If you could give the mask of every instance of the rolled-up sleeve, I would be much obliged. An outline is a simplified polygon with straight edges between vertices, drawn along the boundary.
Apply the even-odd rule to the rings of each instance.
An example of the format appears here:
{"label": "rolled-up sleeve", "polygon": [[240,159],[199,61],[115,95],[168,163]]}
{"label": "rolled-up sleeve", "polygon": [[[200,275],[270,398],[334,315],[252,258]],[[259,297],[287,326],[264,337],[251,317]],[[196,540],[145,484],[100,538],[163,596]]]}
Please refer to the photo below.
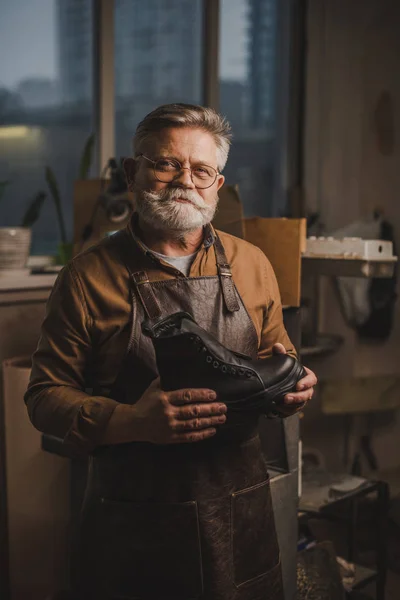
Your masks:
{"label": "rolled-up sleeve", "polygon": [[[260,346],[258,354],[258,358],[263,359],[272,355],[272,348],[275,343],[281,343],[285,347],[287,354],[297,358],[297,352],[288,335],[283,320],[283,315],[280,292],[274,271],[270,262],[266,259],[264,263],[265,275],[266,291],[268,298],[264,315]],[[287,405],[286,403],[284,412],[278,412],[280,417],[286,418],[298,412],[299,408],[295,405]]]}
{"label": "rolled-up sleeve", "polygon": [[41,432],[61,438],[64,442],[80,452],[88,453],[100,444],[112,414],[117,405],[115,401],[103,396],[92,396],[85,391],[93,353],[92,336],[92,320],[88,312],[79,278],[73,264],[71,262],[59,275],[49,298],[38,346],[32,358],[32,370],[29,384],[25,396],[25,400],[31,422]]}
{"label": "rolled-up sleeve", "polygon": [[288,353],[296,358],[297,354],[284,325],[281,298],[277,280],[272,266],[266,257],[262,255],[264,274],[265,288],[264,292],[266,299],[259,349],[258,354],[258,359],[266,358],[272,355],[272,348],[275,343],[282,343]]}

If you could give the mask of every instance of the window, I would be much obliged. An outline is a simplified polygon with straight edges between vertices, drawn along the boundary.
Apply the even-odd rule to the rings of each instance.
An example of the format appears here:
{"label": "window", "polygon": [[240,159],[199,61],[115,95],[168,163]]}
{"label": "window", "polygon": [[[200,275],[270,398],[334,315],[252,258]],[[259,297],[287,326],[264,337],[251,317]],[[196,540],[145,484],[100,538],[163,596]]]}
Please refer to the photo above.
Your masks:
{"label": "window", "polygon": [[221,0],[220,31],[220,111],[227,116],[233,128],[233,144],[225,173],[227,183],[238,184],[246,216],[280,216],[285,212],[286,204],[280,182],[280,170],[283,138],[281,121],[288,108],[288,98],[282,110],[278,110],[277,98],[281,95],[282,81],[279,77],[278,57],[278,40],[283,37],[279,32],[281,7],[287,3],[283,0]]}
{"label": "window", "polygon": [[172,3],[168,0],[131,0],[127,2],[123,0],[115,0],[115,66],[116,156],[125,156],[131,153],[131,142],[136,126],[145,115],[160,104],[174,102],[202,103],[202,17],[203,13],[201,0],[180,0]]}
{"label": "window", "polygon": [[[0,180],[9,182],[0,207],[0,226],[18,226],[31,198],[41,190],[47,191],[44,174],[46,166],[51,166],[57,178],[67,227],[68,238],[72,240],[72,194],[74,181],[77,177],[79,160],[86,140],[91,131],[92,97],[92,23],[91,0],[14,0],[2,2],[0,25],[0,54],[2,58],[0,65]],[[32,254],[54,254],[60,241],[54,205],[49,194],[43,206],[41,215],[33,229]]]}
{"label": "window", "polygon": [[[100,99],[93,98],[92,81],[93,10],[109,0],[15,0],[8,2],[3,0],[0,24],[0,181],[10,181],[0,206],[0,226],[18,225],[29,201],[40,190],[47,190],[44,174],[46,165],[52,167],[58,180],[69,238],[72,239],[73,184],[78,174],[78,164],[85,141],[92,130],[92,102]],[[228,183],[238,183],[246,215],[277,216],[286,212],[285,189],[287,146],[285,142],[289,101],[289,13],[294,2],[287,0],[220,0],[220,22],[219,55],[212,58],[220,65],[219,82],[220,110],[232,124],[234,136],[230,159],[224,173]],[[116,147],[112,147],[113,136],[109,136],[110,146],[106,153],[119,157],[131,154],[131,141],[138,122],[157,105],[172,102],[203,103],[206,96],[203,84],[203,56],[207,50],[203,42],[204,0],[114,0],[115,88],[115,120],[109,115],[108,131],[114,126]],[[60,240],[54,204],[49,194],[34,229],[32,253],[54,253]]]}

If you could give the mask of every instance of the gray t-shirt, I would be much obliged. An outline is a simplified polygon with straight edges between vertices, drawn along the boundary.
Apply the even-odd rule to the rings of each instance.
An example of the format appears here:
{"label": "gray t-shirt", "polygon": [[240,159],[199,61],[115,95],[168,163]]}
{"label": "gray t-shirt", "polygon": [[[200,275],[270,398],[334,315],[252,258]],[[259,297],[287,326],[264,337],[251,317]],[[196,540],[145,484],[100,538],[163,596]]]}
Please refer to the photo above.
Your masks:
{"label": "gray t-shirt", "polygon": [[161,259],[180,271],[186,276],[188,276],[190,271],[191,264],[192,264],[197,252],[189,255],[181,256],[167,256],[150,249],[148,249],[150,252],[160,259]]}

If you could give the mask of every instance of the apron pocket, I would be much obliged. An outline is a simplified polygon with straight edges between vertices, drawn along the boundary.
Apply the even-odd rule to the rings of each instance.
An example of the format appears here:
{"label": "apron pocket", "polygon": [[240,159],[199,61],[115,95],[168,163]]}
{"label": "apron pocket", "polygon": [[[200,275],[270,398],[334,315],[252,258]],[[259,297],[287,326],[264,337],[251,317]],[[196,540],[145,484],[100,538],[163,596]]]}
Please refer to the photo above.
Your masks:
{"label": "apron pocket", "polygon": [[261,577],[277,566],[279,559],[279,550],[276,535],[269,480],[232,494],[231,499],[231,533],[233,578],[235,586],[238,587]]}
{"label": "apron pocket", "polygon": [[153,503],[135,503],[115,501],[102,498],[99,505],[88,507],[87,516],[83,516],[82,535],[80,546],[81,551],[79,570],[86,583],[78,585],[82,589],[93,591],[94,587],[106,596],[138,600],[144,599],[189,600],[199,598],[203,591],[202,567],[197,502],[163,504]]}

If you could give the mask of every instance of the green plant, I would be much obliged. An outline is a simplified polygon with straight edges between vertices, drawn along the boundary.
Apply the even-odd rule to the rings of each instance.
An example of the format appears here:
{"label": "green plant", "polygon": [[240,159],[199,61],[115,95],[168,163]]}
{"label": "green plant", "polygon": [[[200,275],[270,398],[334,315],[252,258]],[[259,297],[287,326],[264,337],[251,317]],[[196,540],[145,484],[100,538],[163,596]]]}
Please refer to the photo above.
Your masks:
{"label": "green plant", "polygon": [[[38,219],[40,215],[41,209],[46,198],[46,193],[40,190],[32,199],[27,208],[23,216],[20,227],[30,228]],[[0,203],[4,195],[6,188],[12,183],[9,181],[2,180],[4,181],[0,181]]]}
{"label": "green plant", "polygon": [[[58,259],[63,263],[67,262],[68,258],[72,255],[72,244],[68,240],[60,193],[59,188],[55,174],[50,166],[46,166],[45,171],[45,178],[52,198],[55,205],[57,217],[60,233],[61,243],[59,248]],[[78,175],[80,179],[87,179],[92,162],[95,139],[95,134],[90,134],[85,143],[82,153],[79,165]]]}
{"label": "green plant", "polygon": [[[52,198],[55,205],[60,232],[61,241],[58,252],[58,258],[62,263],[66,262],[72,253],[72,244],[68,242],[66,229],[58,183],[55,175],[50,166],[45,167],[45,179],[49,189]],[[45,200],[47,196],[46,192],[41,190],[35,194],[24,213],[21,223],[21,227],[30,228],[38,220]],[[79,165],[79,179],[85,179],[88,177],[92,161],[95,139],[95,135],[91,133],[86,140]],[[12,183],[7,180],[0,180],[0,203],[2,200],[6,190]]]}
{"label": "green plant", "polygon": [[27,228],[32,227],[34,223],[38,220],[44,202],[47,196],[46,192],[39,191],[33,198],[25,212],[24,217],[23,215],[21,226]]}
{"label": "green plant", "polygon": [[53,171],[50,167],[45,167],[45,178],[52,198],[55,205],[58,222],[60,230],[61,242],[66,245],[67,242],[67,236],[65,222],[62,207],[58,184],[55,175]]}
{"label": "green plant", "polygon": [[87,179],[91,167],[93,155],[95,136],[93,133],[87,139],[83,150],[80,162],[79,171],[79,179]]}

